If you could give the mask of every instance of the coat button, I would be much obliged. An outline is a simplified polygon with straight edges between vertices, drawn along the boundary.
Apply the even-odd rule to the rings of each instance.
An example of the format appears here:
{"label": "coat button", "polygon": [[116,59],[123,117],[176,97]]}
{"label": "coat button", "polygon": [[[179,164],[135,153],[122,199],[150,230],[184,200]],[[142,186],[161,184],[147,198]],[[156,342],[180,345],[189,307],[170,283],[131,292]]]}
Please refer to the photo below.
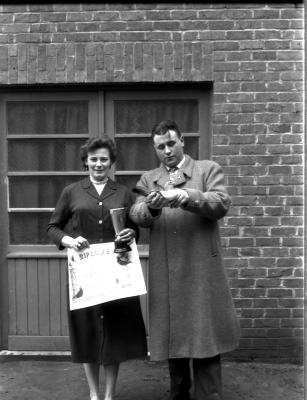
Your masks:
{"label": "coat button", "polygon": [[103,206],[101,205],[104,203],[100,202],[98,204],[99,206]]}
{"label": "coat button", "polygon": [[105,317],[102,315],[100,315],[100,319],[103,319]]}
{"label": "coat button", "polygon": [[101,223],[104,221],[100,220],[98,222],[99,224],[103,224]]}

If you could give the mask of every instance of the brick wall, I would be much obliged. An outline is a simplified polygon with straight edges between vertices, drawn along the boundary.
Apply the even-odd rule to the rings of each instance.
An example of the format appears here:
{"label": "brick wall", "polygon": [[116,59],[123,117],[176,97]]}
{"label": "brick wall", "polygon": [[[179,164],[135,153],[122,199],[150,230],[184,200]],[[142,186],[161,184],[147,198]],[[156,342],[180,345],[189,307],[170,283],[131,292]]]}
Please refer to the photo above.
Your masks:
{"label": "brick wall", "polygon": [[301,3],[241,4],[175,4],[170,3],[136,4],[92,4],[0,5],[0,83],[2,87],[24,84],[42,84],[126,82],[213,82],[213,158],[223,166],[233,205],[222,226],[226,265],[237,309],[241,318],[242,336],[240,349],[234,353],[234,357],[245,358],[296,361],[302,358],[303,312],[303,227],[303,7]]}

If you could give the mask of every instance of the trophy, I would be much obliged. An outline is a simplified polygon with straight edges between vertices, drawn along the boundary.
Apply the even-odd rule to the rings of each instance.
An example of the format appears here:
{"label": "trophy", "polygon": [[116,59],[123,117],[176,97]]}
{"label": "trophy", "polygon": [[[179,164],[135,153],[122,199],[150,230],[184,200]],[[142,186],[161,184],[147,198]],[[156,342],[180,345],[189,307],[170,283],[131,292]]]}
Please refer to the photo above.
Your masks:
{"label": "trophy", "polygon": [[131,248],[128,243],[121,242],[116,238],[120,231],[124,229],[125,227],[126,213],[125,208],[117,208],[113,209],[110,209],[111,218],[113,226],[116,236],[114,241],[115,245],[114,253],[122,253],[126,252],[131,251]]}

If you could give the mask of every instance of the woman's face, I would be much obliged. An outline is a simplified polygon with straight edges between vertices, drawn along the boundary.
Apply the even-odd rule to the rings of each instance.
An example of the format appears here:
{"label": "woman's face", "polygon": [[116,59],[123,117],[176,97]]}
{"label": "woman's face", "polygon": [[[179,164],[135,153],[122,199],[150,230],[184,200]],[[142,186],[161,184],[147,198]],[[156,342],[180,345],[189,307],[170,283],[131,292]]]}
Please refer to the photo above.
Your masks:
{"label": "woman's face", "polygon": [[107,148],[100,148],[92,152],[89,152],[85,163],[88,167],[89,173],[91,178],[97,181],[103,181],[107,177],[112,164],[111,163],[109,151]]}

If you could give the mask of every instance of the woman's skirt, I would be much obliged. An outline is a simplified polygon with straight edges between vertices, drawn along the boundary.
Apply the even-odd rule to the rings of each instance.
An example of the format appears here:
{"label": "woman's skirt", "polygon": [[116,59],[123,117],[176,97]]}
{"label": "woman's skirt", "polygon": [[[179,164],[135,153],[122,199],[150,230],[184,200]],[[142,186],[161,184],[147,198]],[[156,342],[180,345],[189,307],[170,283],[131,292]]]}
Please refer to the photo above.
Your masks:
{"label": "woman's skirt", "polygon": [[68,316],[72,361],[76,363],[89,363],[110,364],[119,363],[129,359],[142,358],[147,356],[147,345],[145,328],[140,305],[139,296],[109,302],[94,306],[68,312]]}

